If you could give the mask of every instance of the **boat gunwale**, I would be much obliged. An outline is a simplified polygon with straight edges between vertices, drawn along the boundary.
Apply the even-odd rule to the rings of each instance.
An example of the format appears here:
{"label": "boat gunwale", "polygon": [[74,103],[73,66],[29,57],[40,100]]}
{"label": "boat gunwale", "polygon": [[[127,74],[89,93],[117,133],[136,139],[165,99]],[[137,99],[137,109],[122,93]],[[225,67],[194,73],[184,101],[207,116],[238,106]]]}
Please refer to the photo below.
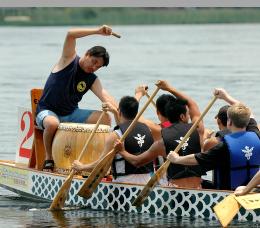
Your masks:
{"label": "boat gunwale", "polygon": [[[19,163],[15,163],[15,161],[9,160],[0,160],[0,165],[4,165],[17,168],[28,171],[33,172],[44,174],[52,176],[56,176],[64,178],[68,177],[66,176],[68,175],[58,173],[48,172],[39,170],[32,168],[26,167],[26,165],[24,164]],[[229,190],[210,189],[206,189],[202,188],[201,189],[193,188],[191,188],[174,187],[168,186],[158,185],[154,187],[157,188],[162,188],[176,190],[186,190],[205,191],[217,193],[233,193],[233,191]],[[117,185],[121,185],[138,186],[145,186],[144,184],[140,184],[121,182],[105,181],[101,181],[101,183],[109,183]],[[82,180],[84,180],[83,181],[87,179],[87,177],[83,177],[80,175],[74,175],[74,178],[72,179]]]}

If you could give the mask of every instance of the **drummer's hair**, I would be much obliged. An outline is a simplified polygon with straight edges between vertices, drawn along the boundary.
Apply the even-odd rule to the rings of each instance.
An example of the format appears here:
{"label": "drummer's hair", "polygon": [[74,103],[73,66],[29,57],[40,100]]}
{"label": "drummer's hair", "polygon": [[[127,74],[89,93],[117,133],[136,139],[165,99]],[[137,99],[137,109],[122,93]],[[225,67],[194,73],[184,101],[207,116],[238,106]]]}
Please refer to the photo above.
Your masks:
{"label": "drummer's hair", "polygon": [[125,96],[123,97],[122,97],[119,103],[119,108],[124,118],[131,120],[134,119],[138,112],[139,103],[138,102],[136,99],[136,98],[129,96]]}
{"label": "drummer's hair", "polygon": [[105,48],[101,46],[95,46],[91,48],[86,52],[86,55],[88,55],[96,57],[101,57],[103,58],[103,62],[104,62],[103,66],[108,66],[109,62],[109,54]]}
{"label": "drummer's hair", "polygon": [[169,100],[167,103],[165,108],[166,116],[171,123],[175,123],[180,121],[181,120],[180,118],[181,114],[186,114],[187,110],[187,109],[186,105],[188,104],[187,100],[182,99],[178,98],[175,100]]}
{"label": "drummer's hair", "polygon": [[176,99],[173,95],[169,94],[163,94],[157,98],[156,102],[156,106],[157,110],[162,116],[167,118],[166,113],[165,107],[169,100],[176,100]]}

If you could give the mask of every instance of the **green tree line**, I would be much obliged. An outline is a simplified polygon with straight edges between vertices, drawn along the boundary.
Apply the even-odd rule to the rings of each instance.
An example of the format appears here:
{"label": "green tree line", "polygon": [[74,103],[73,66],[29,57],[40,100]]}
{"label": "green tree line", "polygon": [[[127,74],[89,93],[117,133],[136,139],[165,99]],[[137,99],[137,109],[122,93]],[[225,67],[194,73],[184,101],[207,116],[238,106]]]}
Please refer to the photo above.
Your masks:
{"label": "green tree line", "polygon": [[112,25],[145,24],[186,24],[219,23],[256,23],[260,22],[260,8],[119,8],[121,7],[113,8],[104,8],[100,7],[94,8],[83,7],[75,8],[37,8],[0,8],[0,25],[38,25],[36,26],[45,25],[89,25],[108,24]]}

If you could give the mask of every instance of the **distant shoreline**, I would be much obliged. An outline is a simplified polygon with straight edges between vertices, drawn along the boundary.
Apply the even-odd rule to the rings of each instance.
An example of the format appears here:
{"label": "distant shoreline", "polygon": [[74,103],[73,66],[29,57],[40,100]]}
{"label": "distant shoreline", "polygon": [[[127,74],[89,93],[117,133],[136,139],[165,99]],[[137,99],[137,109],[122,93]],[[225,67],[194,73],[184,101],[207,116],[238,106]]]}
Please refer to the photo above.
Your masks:
{"label": "distant shoreline", "polygon": [[155,24],[206,24],[229,23],[260,23],[260,8],[110,8],[54,8],[37,8],[0,8],[0,25],[5,26],[41,26],[74,25],[97,25],[101,24],[116,25],[139,25],[146,24],[144,25]]}

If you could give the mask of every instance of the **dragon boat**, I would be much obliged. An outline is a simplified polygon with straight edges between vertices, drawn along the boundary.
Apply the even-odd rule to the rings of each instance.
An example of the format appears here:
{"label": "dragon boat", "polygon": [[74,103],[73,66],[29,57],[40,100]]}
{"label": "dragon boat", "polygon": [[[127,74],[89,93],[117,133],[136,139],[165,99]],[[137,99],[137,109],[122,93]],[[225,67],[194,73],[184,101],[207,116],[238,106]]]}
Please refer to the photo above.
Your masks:
{"label": "dragon boat", "polygon": [[[65,205],[76,207],[87,207],[92,209],[155,214],[159,215],[196,217],[214,220],[218,219],[211,208],[232,192],[230,191],[213,190],[201,189],[202,190],[156,186],[149,197],[144,202],[140,207],[132,206],[132,203],[144,186],[128,183],[116,183],[104,178],[90,198],[86,199],[79,196],[77,194],[86,179],[81,175],[75,175],[73,179]],[[19,108],[18,113],[19,126],[18,139],[18,147],[15,160],[11,161],[5,160],[0,160],[0,186],[15,193],[31,200],[46,202],[51,203],[67,177],[65,168],[60,165],[64,173],[56,172],[54,173],[41,171],[43,161],[43,157],[41,149],[41,140],[39,140],[39,130],[34,125],[34,115],[33,111],[26,108]],[[73,126],[72,135],[63,137],[64,141],[68,140],[68,143],[58,144],[58,151],[63,151],[65,161],[64,164],[75,157],[70,158],[71,153],[77,145],[72,143],[75,141],[81,142],[82,140],[75,140],[74,134],[78,134],[78,132],[85,132],[84,127],[80,126]],[[245,210],[242,206],[234,219],[240,221],[247,221],[260,222],[260,209],[250,210]],[[91,146],[93,151],[100,149],[100,142],[103,136],[94,140],[94,142]],[[62,135],[68,128],[71,132],[72,125],[65,129],[63,125],[60,129]],[[32,98],[32,103],[37,103],[36,99]],[[100,134],[104,133],[104,129],[102,129]],[[58,160],[62,160],[59,156]]]}
{"label": "dragon boat", "polygon": [[[91,198],[86,199],[76,195],[86,179],[81,176],[75,176],[72,183],[65,205],[72,206],[87,207],[92,209],[118,211],[141,213],[147,213],[160,215],[197,217],[211,219],[217,219],[212,209],[213,206],[219,202],[226,196],[231,193],[227,191],[211,190],[201,190],[164,187],[157,186],[141,207],[132,206],[131,204],[143,187],[142,185],[137,185],[122,183],[116,183],[109,181],[103,180],[93,194]],[[44,202],[51,202],[57,193],[66,177],[66,175],[45,172],[30,168],[12,161],[0,161],[0,186],[27,198]],[[246,210],[241,208],[235,219],[241,221],[247,221],[260,222],[260,210]]]}

